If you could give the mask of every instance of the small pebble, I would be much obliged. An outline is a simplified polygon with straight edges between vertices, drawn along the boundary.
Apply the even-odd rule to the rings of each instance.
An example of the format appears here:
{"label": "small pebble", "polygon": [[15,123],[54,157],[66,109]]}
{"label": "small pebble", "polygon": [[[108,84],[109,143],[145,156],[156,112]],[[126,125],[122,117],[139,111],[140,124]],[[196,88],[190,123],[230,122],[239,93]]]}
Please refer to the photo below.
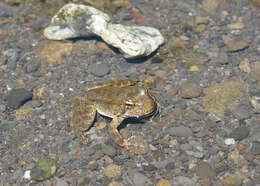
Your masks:
{"label": "small pebble", "polygon": [[182,98],[187,98],[187,99],[191,98],[195,98],[200,96],[202,92],[202,87],[197,83],[190,82],[187,82],[183,83],[181,87],[180,94]]}
{"label": "small pebble", "polygon": [[248,43],[247,42],[239,41],[238,42],[232,41],[228,41],[227,44],[227,48],[228,52],[237,52],[245,49],[249,47]]}
{"label": "small pebble", "polygon": [[143,136],[133,136],[129,139],[128,143],[130,144],[129,147],[129,151],[134,154],[139,155],[147,154],[149,151],[149,146],[147,142],[144,138]]}
{"label": "small pebble", "polygon": [[26,179],[30,179],[29,180],[31,179],[30,173],[31,175],[31,170],[27,170],[27,172],[26,170],[23,177]]}
{"label": "small pebble", "polygon": [[251,69],[249,61],[246,57],[244,60],[240,62],[239,67],[239,69],[243,72],[250,73],[251,71]]}
{"label": "small pebble", "polygon": [[217,0],[203,0],[200,8],[205,12],[209,14],[214,14],[219,5],[219,1]]}
{"label": "small pebble", "polygon": [[120,166],[113,164],[108,165],[106,168],[105,166],[104,173],[105,175],[110,178],[119,178],[122,174],[122,170]]}
{"label": "small pebble", "polygon": [[122,184],[118,182],[114,181],[108,184],[110,185],[107,186],[122,186]]}
{"label": "small pebble", "polygon": [[241,140],[247,138],[249,134],[249,132],[248,128],[243,126],[244,127],[239,127],[234,129],[229,135],[230,138],[234,138],[236,140]]}
{"label": "small pebble", "polygon": [[179,185],[192,186],[196,185],[194,181],[188,177],[182,176],[178,176],[174,178],[174,184],[177,185]]}
{"label": "small pebble", "polygon": [[110,73],[110,68],[107,64],[103,63],[99,64],[93,63],[95,64],[91,64],[89,67],[89,71],[90,70],[92,74],[98,77],[102,77]]}
{"label": "small pebble", "polygon": [[171,186],[172,184],[167,180],[161,180],[155,185],[158,186]]}
{"label": "small pebble", "polygon": [[116,154],[117,153],[115,148],[110,145],[108,145],[102,144],[101,149],[102,147],[102,152],[107,155],[111,157],[114,157]]}
{"label": "small pebble", "polygon": [[37,71],[39,69],[40,65],[40,63],[36,61],[34,61],[25,65],[25,70],[27,73],[31,73]]}
{"label": "small pebble", "polygon": [[202,161],[197,165],[196,172],[196,174],[202,179],[208,179],[210,180],[214,178],[216,174],[215,170],[206,162]]}
{"label": "small pebble", "polygon": [[55,177],[55,182],[56,180],[55,186],[68,186],[68,183],[64,180],[57,177]]}
{"label": "small pebble", "polygon": [[226,138],[225,140],[225,144],[228,145],[234,145],[235,144],[235,140],[232,138]]}
{"label": "small pebble", "polygon": [[257,155],[259,155],[260,153],[260,143],[256,142],[255,141],[252,145],[251,150],[252,154]]}
{"label": "small pebble", "polygon": [[240,186],[242,183],[242,178],[239,178],[241,177],[234,175],[236,176],[230,176],[225,179],[223,183],[223,186]]}
{"label": "small pebble", "polygon": [[89,162],[88,165],[88,169],[92,170],[92,171],[96,169],[98,166],[97,162],[93,160]]}
{"label": "small pebble", "polygon": [[56,170],[57,169],[55,160],[52,159],[48,157],[44,157],[38,161],[35,167],[31,169],[30,175],[32,180],[41,181],[45,180],[49,178],[55,174]]}
{"label": "small pebble", "polygon": [[242,22],[239,22],[235,23],[229,24],[226,26],[230,29],[243,29],[244,27],[244,23]]}
{"label": "small pebble", "polygon": [[169,129],[169,133],[174,136],[183,137],[188,137],[192,135],[192,130],[190,128],[183,126],[179,126],[177,127],[172,127]]}
{"label": "small pebble", "polygon": [[135,186],[144,186],[145,184],[148,179],[146,176],[138,172],[136,172],[133,176],[133,181]]}

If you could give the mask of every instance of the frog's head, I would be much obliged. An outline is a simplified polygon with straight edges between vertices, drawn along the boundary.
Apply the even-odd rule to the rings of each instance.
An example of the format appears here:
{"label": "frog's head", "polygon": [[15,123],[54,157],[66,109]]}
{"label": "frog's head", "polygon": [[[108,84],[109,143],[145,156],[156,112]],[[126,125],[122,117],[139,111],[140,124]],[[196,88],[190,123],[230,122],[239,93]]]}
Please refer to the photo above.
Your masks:
{"label": "frog's head", "polygon": [[140,86],[139,91],[139,92],[136,96],[125,101],[126,108],[125,115],[126,115],[130,117],[141,118],[151,116],[156,110],[157,105],[153,97],[154,96],[151,96],[146,88],[141,88]]}

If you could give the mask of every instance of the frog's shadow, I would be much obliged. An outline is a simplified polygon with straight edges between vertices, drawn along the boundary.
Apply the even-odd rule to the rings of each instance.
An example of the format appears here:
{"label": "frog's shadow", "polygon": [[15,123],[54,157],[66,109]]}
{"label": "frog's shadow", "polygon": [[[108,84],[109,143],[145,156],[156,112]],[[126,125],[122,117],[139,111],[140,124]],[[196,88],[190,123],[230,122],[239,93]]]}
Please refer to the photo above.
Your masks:
{"label": "frog's shadow", "polygon": [[[132,125],[132,124],[134,125],[143,124],[147,121],[149,121],[149,116],[148,118],[144,118],[128,117],[130,118],[125,118],[120,124],[117,128],[119,131],[124,128],[127,127],[128,124]],[[89,129],[88,130],[94,126],[95,126],[95,123],[100,120],[104,120],[108,121],[108,124],[109,126],[112,120],[112,118],[102,115],[98,113],[97,114],[93,123]]]}

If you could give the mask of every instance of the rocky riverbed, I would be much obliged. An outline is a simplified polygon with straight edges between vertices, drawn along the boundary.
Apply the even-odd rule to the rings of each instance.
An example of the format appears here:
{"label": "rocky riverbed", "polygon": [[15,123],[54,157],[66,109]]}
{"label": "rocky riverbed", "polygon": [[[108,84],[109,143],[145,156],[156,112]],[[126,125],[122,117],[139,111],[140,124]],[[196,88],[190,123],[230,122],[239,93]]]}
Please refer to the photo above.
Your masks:
{"label": "rocky riverbed", "polygon": [[[0,179],[0,185],[14,185],[65,186],[70,185],[149,186],[208,185],[241,186],[254,186],[260,184],[260,28],[260,0],[204,0],[198,1],[182,0],[72,0],[2,0],[0,4]],[[94,126],[88,130],[84,141],[74,132],[69,123],[68,112],[71,98],[76,95],[84,95],[88,86],[100,83],[122,79],[146,79],[151,78],[156,81],[149,90],[158,104],[158,114],[146,120],[134,121],[120,127],[120,134],[136,146],[130,152],[114,143],[108,131],[110,119],[98,116]],[[51,19],[64,5],[71,2],[94,7],[109,15],[113,24],[145,26],[158,29],[166,42],[149,56],[133,59],[126,59],[120,51],[96,36],[56,41],[46,39],[43,34]]]}

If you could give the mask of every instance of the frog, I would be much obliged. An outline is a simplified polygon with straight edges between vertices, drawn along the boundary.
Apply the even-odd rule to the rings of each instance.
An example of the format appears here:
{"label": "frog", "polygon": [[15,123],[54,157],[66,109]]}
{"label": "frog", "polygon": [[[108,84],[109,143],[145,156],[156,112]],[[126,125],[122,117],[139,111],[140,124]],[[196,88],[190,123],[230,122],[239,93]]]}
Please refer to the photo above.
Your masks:
{"label": "frog", "polygon": [[128,149],[129,145],[126,139],[121,136],[118,129],[122,122],[126,121],[126,119],[133,118],[139,120],[153,116],[158,110],[156,101],[153,95],[150,94],[148,86],[152,81],[148,79],[146,80],[141,80],[117,80],[109,82],[101,83],[86,87],[86,91],[83,96],[76,96],[72,97],[68,114],[69,118],[70,126],[74,128],[83,134],[83,133],[87,131],[94,125],[97,115],[97,114],[113,119],[109,124],[109,128],[108,130],[111,137],[114,142],[123,148]]}

